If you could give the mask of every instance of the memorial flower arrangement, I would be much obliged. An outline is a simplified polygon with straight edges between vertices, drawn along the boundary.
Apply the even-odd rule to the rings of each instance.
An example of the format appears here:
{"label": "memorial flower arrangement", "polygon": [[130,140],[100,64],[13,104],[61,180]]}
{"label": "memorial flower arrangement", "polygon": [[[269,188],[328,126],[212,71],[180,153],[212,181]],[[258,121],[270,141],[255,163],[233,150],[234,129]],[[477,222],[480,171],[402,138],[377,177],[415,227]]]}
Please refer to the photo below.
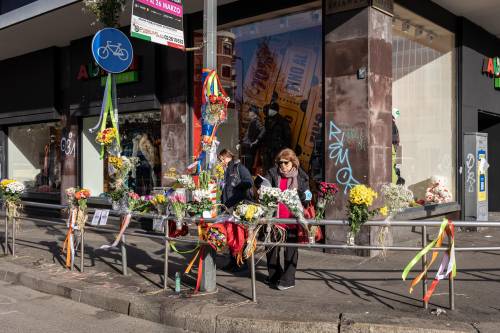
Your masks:
{"label": "memorial flower arrangement", "polygon": [[261,206],[252,204],[239,204],[233,212],[233,216],[238,220],[242,222],[247,226],[255,226],[260,218],[264,217],[264,210]]}
{"label": "memorial flower arrangement", "polygon": [[379,210],[370,210],[370,208],[373,204],[373,202],[378,196],[377,192],[370,188],[364,185],[356,185],[350,190],[347,209],[348,217],[349,224],[351,228],[351,232],[354,236],[358,234],[362,225],[367,222],[370,217],[376,216],[379,212]]}
{"label": "memorial flower arrangement", "polygon": [[116,139],[118,134],[116,128],[106,128],[103,130],[98,132],[96,138],[96,142],[102,145],[107,146],[111,145]]}
{"label": "memorial flower arrangement", "polygon": [[159,214],[163,214],[166,212],[168,201],[167,203],[167,199],[164,194],[156,194],[151,198],[150,202],[153,207],[155,207],[158,213]]}
{"label": "memorial flower arrangement", "polygon": [[214,126],[221,123],[225,121],[227,116],[227,106],[230,101],[230,97],[226,97],[221,94],[217,95],[213,94],[208,97],[209,102],[206,106],[204,120],[208,123]]}
{"label": "memorial flower arrangement", "polygon": [[214,205],[212,201],[212,193],[208,190],[201,189],[197,189],[192,192],[193,201],[189,203],[188,208],[188,212],[195,216],[202,216],[206,212],[211,211]]}
{"label": "memorial flower arrangement", "polygon": [[335,201],[335,195],[338,193],[339,189],[336,184],[324,182],[320,182],[318,185],[318,189],[317,200],[315,209],[316,213],[316,219],[321,220],[319,219],[324,219],[325,215],[326,207],[334,203]]}
{"label": "memorial flower arrangement", "polygon": [[207,231],[206,236],[206,240],[213,249],[218,252],[222,252],[226,246],[227,244],[227,239],[226,235],[217,228],[213,227],[209,227]]}
{"label": "memorial flower arrangement", "polygon": [[25,189],[24,184],[18,181],[11,179],[3,179],[0,183],[0,191],[4,202],[5,210],[6,208],[7,219],[9,223],[13,223],[15,218],[19,216],[19,211],[21,208],[21,196]]}
{"label": "memorial flower arrangement", "polygon": [[187,208],[187,201],[185,195],[181,193],[175,192],[173,194],[168,197],[173,212],[176,218],[176,226],[177,230],[181,230],[183,225],[183,220],[186,214]]}
{"label": "memorial flower arrangement", "polygon": [[71,187],[65,190],[70,211],[70,220],[76,224],[80,230],[84,230],[83,229],[88,218],[87,209],[87,200],[91,197],[91,193],[88,189],[75,187]]}
{"label": "memorial flower arrangement", "polygon": [[178,179],[177,177],[177,182],[180,186],[180,187],[184,188],[188,190],[194,190],[196,187],[193,178],[189,175],[181,175]]}
{"label": "memorial flower arrangement", "polygon": [[279,201],[280,201],[282,194],[281,190],[278,188],[267,186],[262,186],[259,191],[259,201],[263,206],[266,212],[266,217],[271,219],[274,215],[278,206]]}
{"label": "memorial flower arrangement", "polygon": [[426,190],[425,201],[426,204],[438,204],[447,203],[452,201],[452,196],[451,194],[444,184],[444,180],[442,178],[434,176],[431,180],[431,186]]}
{"label": "memorial flower arrangement", "polygon": [[398,213],[410,207],[413,201],[414,201],[413,192],[401,185],[389,183],[382,186],[381,191],[385,202],[387,206],[386,215],[393,217]]}
{"label": "memorial flower arrangement", "polygon": [[101,23],[108,27],[117,27],[120,15],[125,9],[126,0],[84,0],[84,9],[92,13],[96,16],[96,20]]}

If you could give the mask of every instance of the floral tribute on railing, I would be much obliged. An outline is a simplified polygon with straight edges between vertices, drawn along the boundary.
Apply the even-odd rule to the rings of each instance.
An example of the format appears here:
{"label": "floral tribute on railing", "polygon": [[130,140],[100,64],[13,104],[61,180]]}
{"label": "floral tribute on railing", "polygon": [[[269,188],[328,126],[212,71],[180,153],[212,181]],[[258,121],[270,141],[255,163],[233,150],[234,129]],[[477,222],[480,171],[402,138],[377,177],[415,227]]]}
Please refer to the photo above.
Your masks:
{"label": "floral tribute on railing", "polygon": [[87,200],[91,195],[90,191],[84,188],[78,188],[72,187],[65,190],[69,208],[69,214],[67,222],[67,228],[68,228],[63,246],[63,253],[66,252],[66,259],[65,263],[67,268],[71,267],[71,263],[74,262],[76,243],[78,238],[76,232],[83,233],[85,225],[88,219],[87,206]]}
{"label": "floral tribute on railing", "polygon": [[0,181],[0,191],[4,206],[6,210],[7,220],[8,223],[16,223],[16,219],[20,216],[20,210],[22,209],[21,198],[22,193],[25,191],[25,187],[23,183],[12,179],[4,179]]}

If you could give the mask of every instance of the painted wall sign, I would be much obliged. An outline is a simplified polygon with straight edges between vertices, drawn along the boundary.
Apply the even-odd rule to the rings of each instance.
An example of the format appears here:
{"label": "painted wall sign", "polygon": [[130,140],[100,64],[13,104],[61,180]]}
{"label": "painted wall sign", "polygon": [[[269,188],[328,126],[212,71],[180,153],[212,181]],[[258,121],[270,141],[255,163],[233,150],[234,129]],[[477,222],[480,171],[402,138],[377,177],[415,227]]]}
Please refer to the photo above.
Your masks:
{"label": "painted wall sign", "polygon": [[132,8],[131,25],[131,36],[175,48],[184,49],[183,13],[183,9],[181,0],[134,0]]}
{"label": "painted wall sign", "polygon": [[485,58],[483,62],[483,65],[482,72],[492,78],[494,82],[494,88],[500,90],[500,57],[497,57],[493,58]]}
{"label": "painted wall sign", "polygon": [[120,73],[126,71],[131,65],[133,57],[133,51],[131,43],[127,36],[120,30],[112,28],[106,28],[97,32],[92,41],[92,53],[95,60],[103,69],[111,73]]}
{"label": "painted wall sign", "polygon": [[370,6],[392,16],[394,13],[394,0],[326,0],[326,14],[332,14],[351,10]]}

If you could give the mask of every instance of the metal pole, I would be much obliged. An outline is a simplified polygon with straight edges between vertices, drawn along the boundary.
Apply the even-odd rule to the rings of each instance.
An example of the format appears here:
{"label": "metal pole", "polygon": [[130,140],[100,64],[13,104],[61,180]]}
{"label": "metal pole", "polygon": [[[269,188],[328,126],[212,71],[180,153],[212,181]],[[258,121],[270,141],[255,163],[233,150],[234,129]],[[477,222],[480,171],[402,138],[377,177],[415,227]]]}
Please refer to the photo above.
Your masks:
{"label": "metal pole", "polygon": [[455,303],[454,286],[454,282],[453,273],[451,272],[449,276],[449,306],[452,311],[455,310]]}
{"label": "metal pole", "polygon": [[80,272],[84,273],[84,230],[82,230],[84,229],[80,230],[81,235],[80,244]]}
{"label": "metal pole", "polygon": [[12,219],[12,256],[15,256],[15,249],[16,231],[16,219],[14,216]]}
{"label": "metal pole", "polygon": [[255,266],[255,262],[254,253],[252,252],[250,259],[250,266],[252,290],[252,301],[255,303],[257,303],[256,287],[256,281]]}
{"label": "metal pole", "polygon": [[169,272],[168,268],[169,258],[169,238],[168,240],[169,234],[169,225],[168,220],[165,220],[164,231],[165,229],[165,237],[166,235],[165,242],[165,249],[164,274],[164,290],[168,290],[168,276]]}
{"label": "metal pole", "polygon": [[[206,44],[204,49],[203,62],[204,68],[217,70],[217,0],[204,0],[204,26],[203,33]],[[202,276],[200,288],[202,292],[212,292],[216,290],[216,276],[215,251],[209,246],[205,246],[202,265]]]}
{"label": "metal pole", "polygon": [[8,218],[9,217],[5,216],[5,246],[4,253],[7,255],[9,251],[8,246],[9,242],[8,241]]}
{"label": "metal pole", "polygon": [[127,258],[126,243],[126,239],[124,234],[122,235],[121,244],[122,263],[122,274],[126,276],[127,275]]}
{"label": "metal pole", "polygon": [[[426,226],[422,226],[422,249],[424,249],[427,245],[427,228]],[[425,296],[427,292],[428,287],[427,282],[427,273],[425,273],[423,277],[422,283],[423,291],[422,289],[423,296],[422,294],[422,298],[423,300]],[[427,265],[427,255],[425,254],[422,258],[422,270],[424,270]],[[424,301],[423,301],[423,305],[424,309],[428,309],[428,302]]]}

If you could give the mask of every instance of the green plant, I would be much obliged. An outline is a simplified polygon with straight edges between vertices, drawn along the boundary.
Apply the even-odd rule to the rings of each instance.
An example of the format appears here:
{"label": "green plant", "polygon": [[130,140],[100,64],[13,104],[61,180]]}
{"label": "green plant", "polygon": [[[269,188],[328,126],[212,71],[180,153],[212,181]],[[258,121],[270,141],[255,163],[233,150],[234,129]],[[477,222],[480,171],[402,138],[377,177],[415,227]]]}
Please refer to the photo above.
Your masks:
{"label": "green plant", "polygon": [[211,180],[211,175],[210,171],[201,171],[199,175],[199,188],[203,190],[208,190],[209,186],[210,178]]}
{"label": "green plant", "polygon": [[198,202],[194,201],[195,202],[190,202],[187,207],[187,211],[191,214],[195,216],[200,215],[202,215],[204,211],[209,211],[213,208],[213,204],[210,199],[202,199],[202,200]]}
{"label": "green plant", "polygon": [[126,0],[83,0],[85,9],[92,13],[96,16],[97,21],[103,24],[108,27],[117,27],[121,13],[124,11]]}

